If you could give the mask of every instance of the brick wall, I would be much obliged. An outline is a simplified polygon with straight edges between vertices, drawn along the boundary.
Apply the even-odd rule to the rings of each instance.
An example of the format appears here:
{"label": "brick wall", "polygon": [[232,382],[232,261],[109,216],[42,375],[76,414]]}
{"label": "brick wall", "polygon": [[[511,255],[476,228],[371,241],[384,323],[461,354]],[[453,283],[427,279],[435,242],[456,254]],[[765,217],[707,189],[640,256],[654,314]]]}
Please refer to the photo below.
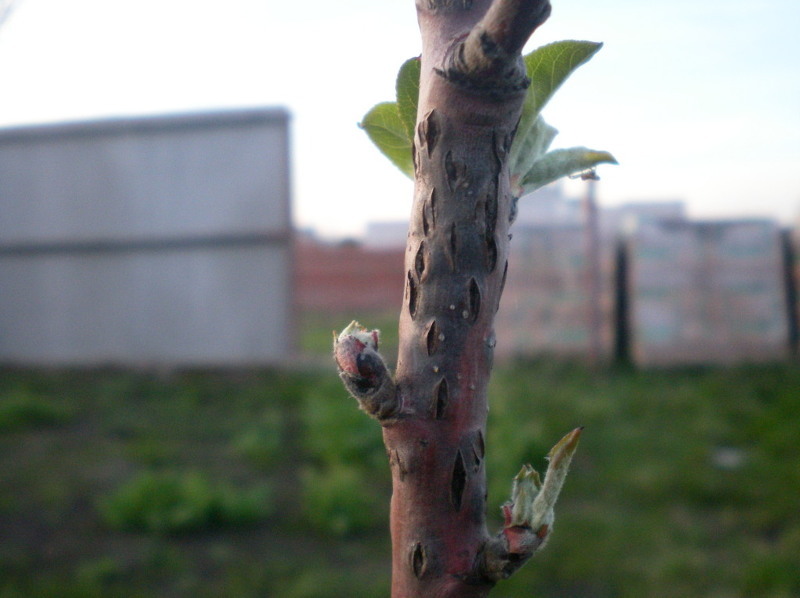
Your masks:
{"label": "brick wall", "polygon": [[301,240],[296,247],[296,293],[297,307],[301,310],[333,313],[347,311],[399,311],[402,301],[404,280],[403,271],[404,249],[379,250],[367,249],[354,245],[325,245]]}

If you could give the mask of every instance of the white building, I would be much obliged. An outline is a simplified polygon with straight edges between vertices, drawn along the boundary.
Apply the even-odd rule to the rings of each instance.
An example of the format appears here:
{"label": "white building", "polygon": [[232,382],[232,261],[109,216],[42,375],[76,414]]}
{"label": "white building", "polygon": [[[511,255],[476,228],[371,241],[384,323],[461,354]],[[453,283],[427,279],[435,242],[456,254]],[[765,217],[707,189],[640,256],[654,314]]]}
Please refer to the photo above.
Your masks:
{"label": "white building", "polygon": [[291,335],[291,233],[289,200],[288,113],[278,108],[10,128],[0,132],[0,362],[51,365],[141,364],[146,365],[224,365],[277,362],[285,358]]}

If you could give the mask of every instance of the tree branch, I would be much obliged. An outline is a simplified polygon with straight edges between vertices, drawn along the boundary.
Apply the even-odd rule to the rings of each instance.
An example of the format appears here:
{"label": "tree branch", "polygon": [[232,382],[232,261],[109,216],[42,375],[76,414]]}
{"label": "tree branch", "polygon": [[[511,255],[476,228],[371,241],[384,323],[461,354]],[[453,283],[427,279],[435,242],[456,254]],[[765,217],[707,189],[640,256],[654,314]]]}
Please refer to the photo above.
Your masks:
{"label": "tree branch", "polygon": [[525,44],[534,31],[549,18],[551,11],[549,0],[495,0],[492,4],[484,17],[475,28],[490,38],[496,46],[504,51],[507,56],[515,57],[520,54]]}
{"label": "tree branch", "polygon": [[470,31],[466,37],[455,44],[446,61],[445,69],[438,72],[455,83],[502,97],[526,89],[530,84],[520,55],[523,47],[536,28],[546,21],[551,11],[549,0],[494,0],[485,15]]}

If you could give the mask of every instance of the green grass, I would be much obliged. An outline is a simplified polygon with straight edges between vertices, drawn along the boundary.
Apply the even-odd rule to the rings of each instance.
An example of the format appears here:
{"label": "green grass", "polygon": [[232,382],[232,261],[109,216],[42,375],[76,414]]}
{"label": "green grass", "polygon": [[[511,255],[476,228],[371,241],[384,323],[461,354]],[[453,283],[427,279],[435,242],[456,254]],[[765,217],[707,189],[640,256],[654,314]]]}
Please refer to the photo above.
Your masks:
{"label": "green grass", "polygon": [[53,426],[66,422],[71,416],[71,409],[57,398],[43,396],[23,383],[11,386],[5,391],[2,402],[0,402],[0,433],[39,427]]}
{"label": "green grass", "polygon": [[149,532],[159,534],[176,534],[228,527],[239,527],[260,522],[271,512],[271,495],[268,487],[264,485],[248,489],[237,488],[229,484],[219,484],[200,471],[168,472],[157,472],[147,470],[126,481],[117,491],[99,501],[99,506],[104,522],[114,529]]}
{"label": "green grass", "polygon": [[[346,396],[332,368],[306,371],[181,372],[165,375],[119,371],[0,371],[0,597],[256,597],[307,598],[388,596],[389,578],[388,508],[390,479],[379,428]],[[587,427],[557,509],[554,534],[548,548],[492,594],[499,597],[743,597],[800,596],[800,492],[800,366],[791,365],[644,371],[622,368],[594,372],[575,364],[538,361],[498,365],[490,388],[491,406],[487,446],[491,518],[495,526],[512,478],[524,461],[544,470],[544,454],[566,432],[579,424]]]}

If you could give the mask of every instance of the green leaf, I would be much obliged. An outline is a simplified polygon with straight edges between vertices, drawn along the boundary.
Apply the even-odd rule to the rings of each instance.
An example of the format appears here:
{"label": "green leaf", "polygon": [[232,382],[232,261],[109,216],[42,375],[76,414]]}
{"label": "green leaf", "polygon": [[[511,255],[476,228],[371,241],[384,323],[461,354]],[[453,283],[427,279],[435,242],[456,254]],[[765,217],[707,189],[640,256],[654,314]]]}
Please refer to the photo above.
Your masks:
{"label": "green leaf", "polygon": [[521,140],[516,154],[512,154],[510,158],[509,169],[512,177],[512,181],[517,181],[525,174],[532,164],[547,151],[558,132],[555,128],[547,124],[540,115],[536,120],[526,136]]}
{"label": "green leaf", "polygon": [[596,42],[567,40],[552,43],[538,48],[524,57],[528,76],[531,80],[531,87],[526,97],[525,105],[533,111],[533,115],[537,115],[546,104],[555,92],[571,74],[576,69],[587,62],[599,51],[603,44]]}
{"label": "green leaf", "polygon": [[406,129],[409,140],[413,141],[416,123],[421,67],[421,62],[419,58],[413,58],[406,61],[401,67],[398,73],[396,84],[397,104],[400,117]]}
{"label": "green leaf", "polygon": [[382,153],[387,157],[406,175],[413,178],[414,170],[412,155],[412,142],[408,135],[407,129],[403,122],[396,102],[386,102],[374,106],[364,117],[360,125],[367,133],[370,138]]}
{"label": "green leaf", "polygon": [[530,168],[521,179],[519,183],[523,194],[527,194],[564,176],[588,170],[601,163],[617,164],[616,160],[609,152],[593,150],[583,147],[573,147],[573,148],[553,150],[534,161]]}
{"label": "green leaf", "polygon": [[529,525],[533,530],[539,530],[542,525],[552,526],[554,519],[554,507],[564,483],[574,454],[577,448],[583,427],[575,429],[564,437],[553,447],[548,455],[549,463],[541,488],[536,496],[530,509],[532,515]]}
{"label": "green leaf", "polygon": [[524,57],[528,76],[531,80],[531,85],[527,92],[514,143],[511,150],[512,176],[514,173],[513,164],[530,163],[539,156],[527,154],[526,148],[539,145],[537,141],[528,138],[532,135],[536,136],[542,133],[537,127],[537,121],[540,111],[572,72],[585,63],[602,47],[602,43],[569,40],[556,42],[540,47]]}

